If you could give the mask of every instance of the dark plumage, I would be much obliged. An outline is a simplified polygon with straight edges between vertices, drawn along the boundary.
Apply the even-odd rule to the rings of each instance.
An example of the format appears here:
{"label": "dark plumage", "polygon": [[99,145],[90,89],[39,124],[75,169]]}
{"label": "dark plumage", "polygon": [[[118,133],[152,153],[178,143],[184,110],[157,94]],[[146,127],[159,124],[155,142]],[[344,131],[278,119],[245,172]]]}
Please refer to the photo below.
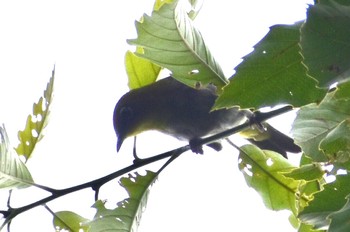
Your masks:
{"label": "dark plumage", "polygon": [[[210,111],[217,97],[215,93],[215,87],[210,85],[206,88],[195,89],[181,83],[171,77],[167,77],[152,84],[138,89],[132,90],[124,95],[118,102],[115,108],[113,118],[114,126],[118,139],[117,148],[118,152],[125,138],[147,130],[157,130],[182,140],[192,141],[233,127],[247,120],[253,113],[248,110],[240,110],[237,108],[223,109]],[[286,151],[299,152],[300,148],[294,144],[293,140],[270,126],[268,126],[265,133],[272,132],[271,136],[265,141],[258,142],[263,148],[273,150],[285,155]],[[218,151],[222,147],[215,143],[211,146]],[[202,152],[201,148],[198,150],[193,148],[192,150],[199,153]],[[274,142],[269,146],[267,142],[270,140]],[[279,140],[283,141],[279,144]]]}

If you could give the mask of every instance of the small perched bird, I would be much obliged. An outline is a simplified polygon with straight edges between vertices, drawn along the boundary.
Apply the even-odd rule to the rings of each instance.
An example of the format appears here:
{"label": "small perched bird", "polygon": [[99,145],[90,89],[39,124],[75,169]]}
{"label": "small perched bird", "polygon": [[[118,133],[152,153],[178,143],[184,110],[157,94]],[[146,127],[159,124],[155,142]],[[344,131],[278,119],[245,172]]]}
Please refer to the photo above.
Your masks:
{"label": "small perched bird", "polygon": [[[191,142],[197,139],[223,131],[238,125],[252,117],[253,113],[249,110],[240,110],[236,107],[211,111],[211,109],[217,97],[215,90],[215,86],[209,85],[204,88],[192,88],[178,81],[171,77],[167,77],[149,85],[136,89],[130,91],[123,96],[121,98],[115,106],[113,118],[114,128],[118,138],[117,145],[118,152],[123,142],[127,137],[134,136],[144,131],[151,130],[156,130],[168,134],[181,140],[185,140]],[[278,131],[266,123],[263,124],[265,128],[261,131],[257,130],[258,137],[263,138],[258,140],[250,139],[250,141],[263,149],[267,149],[275,151],[286,157],[286,152],[300,152],[300,148],[294,144],[293,139]],[[209,145],[216,150],[221,150],[221,145],[218,141]],[[191,147],[192,151],[198,153],[203,153],[202,147]]]}

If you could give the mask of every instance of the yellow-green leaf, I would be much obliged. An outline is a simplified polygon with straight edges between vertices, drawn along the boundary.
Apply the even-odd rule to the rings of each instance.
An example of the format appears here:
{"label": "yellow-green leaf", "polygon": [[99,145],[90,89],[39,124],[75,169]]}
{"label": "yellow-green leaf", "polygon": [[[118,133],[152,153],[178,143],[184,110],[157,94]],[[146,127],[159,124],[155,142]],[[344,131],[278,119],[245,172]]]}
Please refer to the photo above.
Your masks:
{"label": "yellow-green leaf", "polygon": [[292,178],[296,180],[300,180],[311,181],[319,179],[321,179],[325,173],[325,172],[322,167],[321,164],[317,163],[314,163],[310,164],[304,165],[291,171],[287,173],[282,174],[288,178]]}
{"label": "yellow-green leaf", "polygon": [[[126,70],[128,77],[128,85],[130,89],[134,89],[139,88],[152,83],[155,82],[161,69],[159,66],[143,58],[141,58],[130,51],[127,51],[125,57],[125,62]],[[142,48],[137,48],[140,49]]]}
{"label": "yellow-green leaf", "polygon": [[85,225],[89,220],[73,212],[67,211],[61,211],[55,213],[53,223],[55,227],[56,231],[70,231],[83,232],[88,231],[88,226]]}
{"label": "yellow-green leaf", "polygon": [[43,135],[43,131],[48,123],[50,111],[50,107],[53,97],[53,90],[54,78],[55,70],[52,71],[52,76],[44,92],[44,96],[40,98],[38,102],[33,104],[33,115],[29,115],[27,119],[26,125],[24,130],[18,132],[18,137],[20,142],[16,149],[17,155],[23,155],[27,161],[30,158],[37,143],[42,139]]}
{"label": "yellow-green leaf", "polygon": [[297,214],[296,201],[297,201],[296,194],[298,190],[298,186],[300,182],[286,177],[282,173],[294,168],[290,163],[279,154],[272,151],[262,150],[255,146],[250,144],[242,147],[241,146],[239,158],[240,158],[239,167],[245,178],[248,185],[256,190],[261,196],[267,208],[274,210],[280,210],[287,209],[292,211],[295,216]]}

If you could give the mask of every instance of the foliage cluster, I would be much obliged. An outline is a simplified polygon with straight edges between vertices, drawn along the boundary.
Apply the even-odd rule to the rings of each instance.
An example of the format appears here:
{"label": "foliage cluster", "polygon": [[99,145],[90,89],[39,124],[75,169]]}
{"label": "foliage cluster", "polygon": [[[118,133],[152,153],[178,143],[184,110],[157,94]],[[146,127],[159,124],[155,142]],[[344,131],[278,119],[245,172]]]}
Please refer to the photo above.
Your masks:
{"label": "foliage cluster", "polygon": [[[303,149],[299,167],[295,167],[277,153],[260,149],[252,145],[246,145],[239,148],[239,168],[245,177],[247,184],[259,192],[266,206],[273,210],[290,210],[291,220],[297,231],[304,232],[328,230],[329,231],[350,231],[349,199],[350,195],[350,177],[348,173],[350,169],[350,91],[349,73],[350,39],[350,7],[340,0],[320,0],[308,8],[306,20],[292,25],[274,25],[263,39],[254,46],[254,51],[244,57],[243,62],[235,68],[236,72],[233,76],[227,79],[209,49],[199,31],[193,24],[194,17],[199,13],[196,0],[189,1],[189,11],[185,1],[156,1],[152,15],[144,15],[140,21],[136,22],[138,37],[127,41],[136,47],[136,52],[127,52],[125,59],[130,88],[137,88],[155,81],[161,69],[168,68],[176,79],[193,87],[213,83],[218,86],[219,97],[215,105],[215,109],[236,106],[257,109],[264,107],[274,107],[282,104],[291,105],[299,109],[292,130],[295,141]],[[30,158],[35,146],[42,139],[42,132],[48,121],[53,90],[54,72],[42,98],[33,106],[33,114],[28,117],[26,128],[18,134],[21,142],[15,150],[11,148],[4,126],[0,128],[1,139],[0,152],[0,188],[5,189],[20,189],[34,186],[48,191],[52,195],[39,201],[20,208],[13,208],[9,205],[7,210],[0,211],[5,219],[3,226],[9,224],[14,217],[25,211],[64,195],[89,187],[96,191],[96,216],[89,220],[69,211],[54,212],[54,227],[74,231],[123,231],[136,231],[149,191],[149,187],[168,164],[183,152],[189,150],[187,146],[141,161],[105,177],[67,189],[59,190],[35,184],[25,163]],[[106,182],[127,173],[129,175],[120,179],[121,186],[127,190],[129,198],[122,200],[116,209],[107,209],[98,198],[98,190]],[[171,157],[165,165],[157,172],[147,172],[144,176],[130,172],[139,167],[166,157]],[[328,181],[331,175],[334,180]]]}

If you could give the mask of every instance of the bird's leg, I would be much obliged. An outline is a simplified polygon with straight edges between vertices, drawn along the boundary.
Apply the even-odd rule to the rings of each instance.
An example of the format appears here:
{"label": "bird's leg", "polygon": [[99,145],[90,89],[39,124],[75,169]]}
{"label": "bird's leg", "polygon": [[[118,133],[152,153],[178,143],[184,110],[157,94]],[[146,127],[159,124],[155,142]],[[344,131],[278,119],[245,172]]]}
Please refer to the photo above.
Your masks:
{"label": "bird's leg", "polygon": [[249,123],[250,123],[252,128],[257,130],[262,133],[266,131],[266,129],[262,122],[264,121],[266,115],[264,115],[269,113],[264,113],[260,111],[255,111],[253,114],[248,117]]}
{"label": "bird's leg", "polygon": [[134,159],[133,163],[136,164],[141,162],[145,162],[145,161],[153,158],[155,157],[143,158],[139,158],[137,154],[136,147],[136,137],[138,136],[134,136],[134,140],[133,151],[133,155]]}
{"label": "bird's leg", "polygon": [[136,147],[136,136],[134,136],[134,139],[133,152],[134,161],[132,162],[136,163],[140,162],[142,159],[137,156]]}

